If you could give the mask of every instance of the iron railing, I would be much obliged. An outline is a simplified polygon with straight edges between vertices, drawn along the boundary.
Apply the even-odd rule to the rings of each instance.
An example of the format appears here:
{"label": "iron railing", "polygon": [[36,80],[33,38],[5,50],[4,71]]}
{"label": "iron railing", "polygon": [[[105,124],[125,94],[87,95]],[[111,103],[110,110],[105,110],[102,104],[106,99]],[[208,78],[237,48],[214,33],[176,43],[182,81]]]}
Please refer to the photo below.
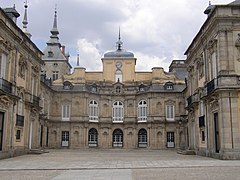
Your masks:
{"label": "iron railing", "polygon": [[18,115],[17,113],[16,118],[16,126],[20,126],[23,127],[24,125],[24,116]]}
{"label": "iron railing", "polygon": [[6,80],[2,78],[0,78],[0,89],[8,93],[12,93],[13,86],[12,83],[11,83]]}

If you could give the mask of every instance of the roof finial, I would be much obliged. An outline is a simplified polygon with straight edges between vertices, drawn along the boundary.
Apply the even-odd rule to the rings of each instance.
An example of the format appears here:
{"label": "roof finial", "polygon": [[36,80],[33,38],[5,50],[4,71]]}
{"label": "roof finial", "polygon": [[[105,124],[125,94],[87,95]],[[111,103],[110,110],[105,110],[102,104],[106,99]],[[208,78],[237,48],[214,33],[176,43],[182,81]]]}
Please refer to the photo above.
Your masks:
{"label": "roof finial", "polygon": [[122,46],[123,42],[121,41],[120,28],[119,26],[119,37],[117,43],[116,41],[117,49],[118,50],[122,50]]}
{"label": "roof finial", "polygon": [[54,17],[53,27],[51,31],[52,35],[51,37],[54,37],[59,38],[56,36],[60,33],[59,32],[57,28],[57,4],[55,4],[55,8]]}
{"label": "roof finial", "polygon": [[211,1],[209,1],[209,5],[211,5]]}
{"label": "roof finial", "polygon": [[120,25],[119,28],[119,42],[121,40],[120,29]]}
{"label": "roof finial", "polygon": [[77,66],[79,66],[79,54],[77,54]]}
{"label": "roof finial", "polygon": [[28,31],[27,28],[28,21],[27,18],[27,9],[28,7],[27,0],[26,0],[24,4],[25,12],[24,13],[24,17],[22,22],[23,24],[23,31],[30,39],[31,35]]}

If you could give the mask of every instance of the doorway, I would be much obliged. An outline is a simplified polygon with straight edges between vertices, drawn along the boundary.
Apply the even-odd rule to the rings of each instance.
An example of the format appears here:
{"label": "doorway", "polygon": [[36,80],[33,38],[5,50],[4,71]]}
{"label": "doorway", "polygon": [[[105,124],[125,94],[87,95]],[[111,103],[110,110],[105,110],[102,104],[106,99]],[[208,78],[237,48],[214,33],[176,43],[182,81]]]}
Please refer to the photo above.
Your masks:
{"label": "doorway", "polygon": [[174,132],[167,132],[167,147],[170,148],[174,148],[175,147],[174,138]]}
{"label": "doorway", "polygon": [[123,147],[123,133],[121,129],[117,129],[113,131],[113,147]]}
{"label": "doorway", "polygon": [[69,147],[69,131],[62,131],[62,144],[61,142],[62,146],[63,147]]}
{"label": "doorway", "polygon": [[3,137],[4,123],[4,112],[0,112],[0,151],[2,151],[3,141]]}
{"label": "doorway", "polygon": [[219,132],[218,117],[218,113],[215,113],[213,114],[214,118],[214,132],[215,146],[215,152],[218,153],[219,153],[220,148],[220,144],[218,143],[220,143],[219,138]]}

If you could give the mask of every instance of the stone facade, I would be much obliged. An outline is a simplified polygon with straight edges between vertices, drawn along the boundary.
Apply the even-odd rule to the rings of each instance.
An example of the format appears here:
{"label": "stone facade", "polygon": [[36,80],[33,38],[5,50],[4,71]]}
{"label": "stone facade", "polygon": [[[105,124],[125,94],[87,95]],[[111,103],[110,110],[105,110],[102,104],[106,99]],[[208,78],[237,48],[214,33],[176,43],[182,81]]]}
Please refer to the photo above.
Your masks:
{"label": "stone facade", "polygon": [[[48,147],[53,148],[60,148],[64,147],[73,148],[87,148],[91,147],[108,148],[118,147],[119,148],[142,148],[142,147],[155,149],[172,148],[185,148],[186,130],[184,122],[185,112],[185,100],[182,92],[185,87],[185,81],[176,77],[175,73],[169,72],[164,72],[163,68],[153,68],[151,72],[135,72],[136,59],[133,54],[130,55],[121,48],[109,53],[106,53],[102,59],[103,65],[103,71],[99,72],[89,72],[84,68],[80,67],[76,67],[73,73],[68,75],[64,75],[61,79],[55,80],[50,87],[52,93],[50,102],[51,110],[47,119],[49,135]],[[175,61],[176,65],[179,62],[184,63],[183,60]]]}
{"label": "stone facade", "polygon": [[[21,29],[14,23],[19,15],[14,8],[9,8],[4,10],[0,8],[0,76],[0,149],[1,151],[0,158],[15,155],[22,153],[26,153],[29,149],[38,148],[38,136],[39,118],[40,108],[39,104],[40,84],[40,73],[42,60],[41,59],[42,53],[32,42],[27,35],[23,33]],[[9,14],[13,16],[8,17]]]}
{"label": "stone facade", "polygon": [[235,1],[227,5],[215,6],[211,5],[205,12],[208,16],[208,17],[186,52],[189,76],[188,77],[187,101],[189,138],[189,148],[196,150],[197,153],[213,157],[224,159],[240,159],[240,123],[239,116],[240,112],[239,105],[239,90],[240,86],[239,77],[240,73],[239,68],[239,38],[240,30],[239,25],[240,11],[239,9],[240,1]]}
{"label": "stone facade", "polygon": [[106,52],[101,60],[103,67],[102,71],[88,71],[83,67],[75,66],[73,73],[70,73],[69,55],[65,52],[65,48],[59,43],[57,24],[57,13],[55,12],[51,35],[43,54],[32,42],[26,26],[26,18],[24,22],[24,31],[15,25],[18,14],[14,8],[0,10],[0,93],[0,158],[27,152],[36,148],[143,148],[158,149],[171,148],[192,150],[199,154],[224,159],[240,159],[240,123],[239,119],[240,107],[239,91],[240,87],[239,77],[240,71],[239,65],[240,53],[240,13],[239,0],[227,5],[211,5],[206,9],[207,19],[185,53],[187,60],[173,60],[169,68],[169,72],[165,72],[162,67],[154,67],[150,70],[138,72],[135,69],[137,59],[134,54],[123,49],[120,34],[120,32],[116,51]]}

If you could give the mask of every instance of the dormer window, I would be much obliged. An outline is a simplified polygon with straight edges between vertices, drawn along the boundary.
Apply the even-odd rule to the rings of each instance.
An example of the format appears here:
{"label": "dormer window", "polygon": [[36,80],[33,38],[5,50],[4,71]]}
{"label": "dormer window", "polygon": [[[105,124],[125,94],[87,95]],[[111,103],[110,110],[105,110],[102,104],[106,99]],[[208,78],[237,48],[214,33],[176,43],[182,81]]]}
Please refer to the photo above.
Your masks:
{"label": "dormer window", "polygon": [[118,86],[116,88],[116,93],[121,93],[121,88],[122,87]]}
{"label": "dormer window", "polygon": [[53,57],[53,52],[52,51],[48,51],[48,57]]}
{"label": "dormer window", "polygon": [[147,87],[143,84],[142,83],[139,87],[139,92],[144,92],[145,91],[145,87]]}
{"label": "dormer window", "polygon": [[174,88],[174,87],[172,82],[167,82],[164,86],[165,90],[173,90]]}
{"label": "dormer window", "polygon": [[63,89],[66,90],[70,90],[74,87],[73,86],[69,81],[65,81],[63,84]]}
{"label": "dormer window", "polygon": [[93,92],[97,92],[97,85],[95,83],[91,85],[91,91]]}

